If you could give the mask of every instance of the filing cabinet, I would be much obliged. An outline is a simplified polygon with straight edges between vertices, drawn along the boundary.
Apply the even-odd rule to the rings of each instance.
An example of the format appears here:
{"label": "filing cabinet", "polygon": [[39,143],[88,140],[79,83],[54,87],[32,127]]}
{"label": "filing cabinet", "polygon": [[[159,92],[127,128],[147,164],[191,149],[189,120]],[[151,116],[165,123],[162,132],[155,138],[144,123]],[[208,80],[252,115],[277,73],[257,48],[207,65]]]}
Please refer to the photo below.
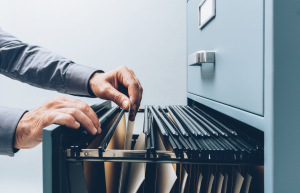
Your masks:
{"label": "filing cabinet", "polygon": [[202,0],[189,0],[187,4],[187,54],[189,55],[201,50],[213,50],[215,53],[215,64],[207,63],[200,66],[187,66],[187,91],[198,96],[259,115],[263,116],[263,96],[264,50],[264,1],[241,1],[237,0],[217,1],[215,5],[216,16],[206,24],[203,28],[199,29],[199,5]]}
{"label": "filing cabinet", "polygon": [[[299,192],[299,183],[298,176],[300,172],[300,143],[299,139],[300,133],[300,90],[299,86],[300,78],[300,0],[294,0],[285,1],[279,0],[255,0],[251,1],[237,0],[187,0],[187,103],[190,105],[195,101],[258,129],[264,132],[264,192]],[[207,60],[206,52],[215,53],[213,62]],[[201,13],[207,18],[206,23],[202,26]]]}
{"label": "filing cabinet", "polygon": [[[300,154],[300,85],[300,64],[300,0],[254,0],[250,1],[242,0],[208,0],[204,1],[196,0],[187,0],[187,80],[182,80],[187,82],[187,107],[202,107],[221,116],[225,122],[234,120],[241,124],[245,133],[253,131],[251,137],[263,133],[263,138],[264,193],[299,192]],[[68,156],[69,145],[78,140],[74,130],[67,129],[53,125],[43,130],[43,160],[44,192],[66,192],[72,188],[79,190],[85,187],[79,183],[75,183],[76,186],[69,186],[69,181],[85,182],[83,175],[72,175],[76,173],[82,173],[82,167],[80,161],[100,162],[111,161],[126,161],[134,159],[132,151],[128,158],[115,156],[115,151],[109,152],[116,157],[109,156],[98,149],[86,149],[82,148],[72,157],[72,148]],[[173,152],[160,152],[163,157],[158,156],[158,159],[141,159],[145,162],[192,163],[214,164],[211,159],[206,160],[196,159],[178,160]],[[98,107],[107,110],[111,108],[111,102],[106,102]],[[217,164],[239,164],[238,162],[226,161],[222,159]],[[201,13],[207,14],[204,21],[201,20]],[[206,1],[213,4],[202,7]],[[210,7],[210,11],[200,9],[205,7]],[[96,156],[88,157],[93,152]],[[65,166],[70,163],[73,168]],[[168,159],[171,154],[174,159]],[[99,118],[103,112],[99,112]]]}

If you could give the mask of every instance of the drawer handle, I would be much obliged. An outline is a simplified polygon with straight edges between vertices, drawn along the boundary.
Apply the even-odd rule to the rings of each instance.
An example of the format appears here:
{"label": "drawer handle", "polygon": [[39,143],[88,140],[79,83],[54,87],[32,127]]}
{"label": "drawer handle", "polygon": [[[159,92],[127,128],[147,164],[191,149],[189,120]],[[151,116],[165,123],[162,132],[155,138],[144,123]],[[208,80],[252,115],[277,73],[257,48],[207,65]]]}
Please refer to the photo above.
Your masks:
{"label": "drawer handle", "polygon": [[188,65],[193,66],[201,66],[203,62],[204,63],[215,63],[215,53],[211,51],[207,51],[203,50],[201,51],[199,51],[194,53],[190,55],[189,54],[188,61]]}

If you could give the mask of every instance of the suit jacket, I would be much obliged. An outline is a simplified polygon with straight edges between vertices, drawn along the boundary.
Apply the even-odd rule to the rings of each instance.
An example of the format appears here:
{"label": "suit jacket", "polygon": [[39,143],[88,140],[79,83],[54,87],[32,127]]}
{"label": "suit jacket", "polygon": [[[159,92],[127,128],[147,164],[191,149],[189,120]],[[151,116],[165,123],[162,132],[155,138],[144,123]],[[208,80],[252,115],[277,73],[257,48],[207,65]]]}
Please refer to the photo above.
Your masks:
{"label": "suit jacket", "polygon": [[[0,28],[0,73],[8,77],[43,89],[54,90],[62,93],[80,96],[94,97],[94,95],[89,89],[88,83],[91,76],[96,72],[100,71],[83,65],[77,64],[70,60],[39,46],[31,45],[22,42],[15,37],[7,33]],[[15,130],[16,130],[19,121],[23,115],[27,110],[9,108],[0,106],[0,155],[6,155],[13,156],[17,150],[13,148]],[[5,94],[0,91],[0,95]]]}

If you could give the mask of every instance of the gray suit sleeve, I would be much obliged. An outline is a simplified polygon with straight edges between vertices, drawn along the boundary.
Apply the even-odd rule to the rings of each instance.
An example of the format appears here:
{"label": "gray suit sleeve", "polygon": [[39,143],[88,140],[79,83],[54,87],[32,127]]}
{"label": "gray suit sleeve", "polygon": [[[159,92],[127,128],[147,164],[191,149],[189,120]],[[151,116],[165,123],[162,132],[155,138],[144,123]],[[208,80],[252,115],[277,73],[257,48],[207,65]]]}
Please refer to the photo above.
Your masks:
{"label": "gray suit sleeve", "polygon": [[[27,44],[22,42],[15,37],[5,32],[0,27],[0,73],[8,77],[31,85],[37,87],[50,90],[54,90],[62,93],[80,96],[95,97],[89,89],[88,83],[91,76],[96,72],[103,72],[103,71],[94,69],[83,65],[77,64],[70,60],[41,47]],[[27,111],[1,107],[0,108],[0,155],[8,155],[13,156],[14,152],[12,146],[15,130],[21,117]]]}
{"label": "gray suit sleeve", "polygon": [[18,80],[36,87],[51,90],[55,90],[61,93],[90,97],[94,96],[89,91],[88,82],[92,74],[101,70],[97,70],[83,65],[77,64],[70,60],[41,47],[27,44],[22,42],[13,36],[5,32],[0,27],[0,73],[10,78]]}
{"label": "gray suit sleeve", "polygon": [[14,154],[17,150],[13,148],[14,139],[15,131],[17,127],[19,121],[23,115],[26,111],[27,110],[15,109],[11,108],[3,107],[0,106],[0,155],[4,155],[13,156]]}

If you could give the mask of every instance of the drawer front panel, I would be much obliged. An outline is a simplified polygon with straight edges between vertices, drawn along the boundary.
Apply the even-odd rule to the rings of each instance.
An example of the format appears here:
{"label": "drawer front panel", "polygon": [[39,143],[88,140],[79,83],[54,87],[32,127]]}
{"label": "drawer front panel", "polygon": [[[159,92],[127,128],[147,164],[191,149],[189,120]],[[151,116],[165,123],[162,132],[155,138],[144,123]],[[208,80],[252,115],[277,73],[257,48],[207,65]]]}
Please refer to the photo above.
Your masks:
{"label": "drawer front panel", "polygon": [[264,59],[264,1],[258,0],[249,1],[243,0],[216,0],[216,16],[201,29],[199,29],[199,5],[202,0],[189,0],[187,4],[187,42],[188,56],[198,51],[205,50],[215,51],[215,63],[203,63],[202,66],[187,66],[188,83],[187,88],[188,92],[197,95],[259,115],[263,115],[263,111]]}

